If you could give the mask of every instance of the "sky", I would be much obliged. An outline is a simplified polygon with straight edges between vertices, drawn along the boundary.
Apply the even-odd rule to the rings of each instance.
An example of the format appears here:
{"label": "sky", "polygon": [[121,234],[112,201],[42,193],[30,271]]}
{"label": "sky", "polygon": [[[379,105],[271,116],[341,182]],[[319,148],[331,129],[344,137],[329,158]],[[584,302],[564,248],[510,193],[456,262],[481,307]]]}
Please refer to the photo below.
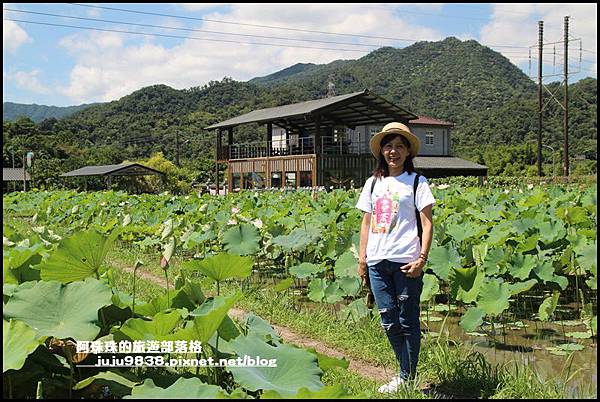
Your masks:
{"label": "sky", "polygon": [[241,81],[271,74],[298,63],[326,64],[339,59],[358,59],[383,46],[403,48],[419,41],[439,41],[451,36],[464,40],[474,40],[502,54],[537,83],[539,42],[538,21],[543,21],[543,83],[563,80],[564,62],[564,17],[569,15],[569,38],[568,59],[570,84],[586,77],[597,77],[597,3],[468,3],[266,3],[55,3],[3,3],[3,102],[64,106],[116,100],[146,86],[164,84],[176,89],[184,89],[199,86],[228,77]]}

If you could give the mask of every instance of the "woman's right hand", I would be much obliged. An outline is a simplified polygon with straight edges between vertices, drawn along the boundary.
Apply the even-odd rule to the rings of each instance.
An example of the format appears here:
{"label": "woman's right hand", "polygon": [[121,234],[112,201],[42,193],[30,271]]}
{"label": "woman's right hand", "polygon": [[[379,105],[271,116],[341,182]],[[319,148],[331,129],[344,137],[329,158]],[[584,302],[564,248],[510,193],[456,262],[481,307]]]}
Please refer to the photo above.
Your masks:
{"label": "woman's right hand", "polygon": [[368,267],[366,261],[359,261],[358,268],[358,275],[362,278],[366,277],[368,274]]}

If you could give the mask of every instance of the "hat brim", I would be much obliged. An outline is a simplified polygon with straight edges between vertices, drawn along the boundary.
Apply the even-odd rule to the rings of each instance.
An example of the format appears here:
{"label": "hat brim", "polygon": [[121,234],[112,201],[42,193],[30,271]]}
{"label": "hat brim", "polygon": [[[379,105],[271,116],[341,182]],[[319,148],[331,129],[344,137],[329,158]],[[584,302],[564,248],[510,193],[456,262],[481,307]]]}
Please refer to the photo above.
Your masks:
{"label": "hat brim", "polygon": [[370,148],[374,156],[378,159],[380,154],[381,148],[381,140],[388,135],[400,135],[407,139],[410,143],[410,147],[409,151],[412,157],[415,157],[418,153],[420,146],[420,140],[413,134],[407,131],[397,128],[393,128],[385,131],[380,132],[373,136],[370,141]]}

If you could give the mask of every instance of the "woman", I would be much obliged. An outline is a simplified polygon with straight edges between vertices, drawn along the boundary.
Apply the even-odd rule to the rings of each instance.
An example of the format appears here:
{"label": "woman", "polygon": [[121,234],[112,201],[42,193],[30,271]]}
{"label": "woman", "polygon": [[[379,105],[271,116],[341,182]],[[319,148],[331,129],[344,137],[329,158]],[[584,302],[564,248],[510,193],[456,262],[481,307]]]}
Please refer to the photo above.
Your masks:
{"label": "woman", "polygon": [[[415,184],[416,175],[412,159],[417,155],[420,144],[418,139],[404,124],[395,122],[386,125],[381,132],[375,135],[370,142],[371,151],[377,159],[377,165],[372,177],[367,180],[356,206],[364,212],[361,228],[358,273],[366,280],[367,274],[381,317],[381,323],[399,362],[401,372],[388,383],[378,389],[383,393],[396,391],[400,384],[415,376],[420,348],[420,317],[419,304],[422,285],[423,268],[426,262],[432,239],[432,207],[435,202],[427,181],[422,175]],[[422,238],[418,236],[416,208],[419,212],[422,229]],[[412,190],[417,183],[417,192]]]}

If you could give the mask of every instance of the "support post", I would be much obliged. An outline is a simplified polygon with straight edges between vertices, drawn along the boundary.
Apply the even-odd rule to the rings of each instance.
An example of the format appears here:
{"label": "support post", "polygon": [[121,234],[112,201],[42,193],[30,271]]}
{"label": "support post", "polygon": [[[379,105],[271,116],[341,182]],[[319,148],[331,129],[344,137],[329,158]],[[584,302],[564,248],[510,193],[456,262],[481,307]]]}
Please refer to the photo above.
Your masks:
{"label": "support post", "polygon": [[543,175],[542,168],[542,102],[543,98],[542,93],[542,70],[543,38],[543,21],[538,21],[539,31],[539,41],[538,76],[538,134],[537,138],[538,142],[537,153],[538,177]]}
{"label": "support post", "polygon": [[564,162],[563,175],[568,178],[569,175],[569,155],[568,151],[569,147],[568,134],[568,41],[569,43],[568,35],[568,31],[569,17],[565,15],[564,20],[564,78],[565,82],[564,89],[564,120],[563,124],[564,132]]}

